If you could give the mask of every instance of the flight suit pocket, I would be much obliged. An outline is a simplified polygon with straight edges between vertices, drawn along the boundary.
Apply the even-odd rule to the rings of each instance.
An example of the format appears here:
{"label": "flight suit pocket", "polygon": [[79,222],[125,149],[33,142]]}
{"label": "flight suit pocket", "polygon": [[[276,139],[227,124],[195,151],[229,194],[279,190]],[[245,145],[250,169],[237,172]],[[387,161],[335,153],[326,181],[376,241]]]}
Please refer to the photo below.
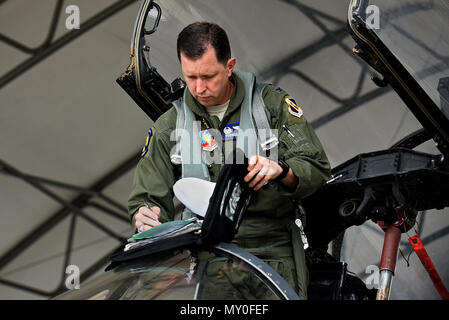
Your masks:
{"label": "flight suit pocket", "polygon": [[271,259],[273,258],[267,259],[263,259],[266,263],[272,267],[280,276],[284,278],[291,287],[297,292],[297,283],[296,270],[294,262],[292,257],[283,257],[285,258]]}
{"label": "flight suit pocket", "polygon": [[279,138],[282,146],[285,151],[283,155],[286,160],[297,155],[304,155],[308,157],[314,157],[318,156],[320,152],[316,146],[312,142],[302,131],[302,125],[298,123],[299,124],[294,124],[284,127]]}
{"label": "flight suit pocket", "polygon": [[235,260],[228,258],[212,258],[208,263],[207,268],[203,282],[202,295],[207,299],[211,297],[215,299],[230,300],[270,300],[276,298],[274,294],[257,276],[246,264],[241,261]]}

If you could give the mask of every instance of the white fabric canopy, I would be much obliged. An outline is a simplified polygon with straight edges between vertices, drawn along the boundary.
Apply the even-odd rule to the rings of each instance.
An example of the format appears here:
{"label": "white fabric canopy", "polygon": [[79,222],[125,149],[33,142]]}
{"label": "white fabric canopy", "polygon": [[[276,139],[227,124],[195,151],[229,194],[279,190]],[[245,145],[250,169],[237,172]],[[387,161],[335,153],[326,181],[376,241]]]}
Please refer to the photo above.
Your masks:
{"label": "white fabric canopy", "polygon": [[[139,6],[138,0],[118,11],[32,65],[25,65],[25,71],[0,88],[0,160],[18,171],[0,174],[0,258],[19,243],[26,242],[32,231],[64,207],[25,180],[19,173],[53,180],[83,188],[90,188],[127,160],[139,154],[152,122],[114,81],[128,65],[131,33]],[[378,89],[372,82],[365,63],[354,57],[352,51],[354,44],[346,29],[347,1],[320,0],[314,1],[235,0],[231,1],[207,0],[184,1],[164,0],[158,2],[164,11],[161,23],[152,40],[151,62],[169,82],[181,75],[175,49],[177,33],[188,23],[198,20],[216,21],[227,30],[238,69],[256,73],[260,78],[282,87],[299,103],[309,121],[314,125],[333,167],[360,153],[384,149],[421,126],[391,89]],[[64,275],[64,260],[72,215],[66,215],[42,236],[0,268],[0,299],[47,299],[42,293],[19,289],[18,284],[48,292],[56,288]],[[101,189],[105,197],[92,197],[96,205],[83,206],[82,211],[88,218],[78,215],[73,231],[75,235],[71,248],[72,255],[67,263],[79,266],[81,273],[121,243],[92,222],[92,218],[125,239],[134,232],[131,224],[105,213],[98,205],[103,205],[126,217],[126,202],[132,186],[134,167]],[[46,38],[57,1],[8,0],[0,2],[0,34],[32,48],[38,47]],[[364,271],[368,265],[379,263],[383,234],[371,221],[362,226],[350,228],[346,233],[341,258],[349,263],[349,269],[364,278],[369,275]],[[447,209],[420,215],[420,235],[443,281],[449,286],[449,256],[445,253],[449,235]],[[440,299],[417,257],[412,253],[409,268],[399,256],[392,291],[391,299]],[[0,40],[0,76],[5,76],[34,56],[15,46]],[[115,3],[111,0],[91,1],[75,0],[69,2],[80,8],[81,25]],[[46,184],[47,188],[69,203],[80,195],[80,191]],[[71,32],[65,28],[66,13],[61,9],[53,40],[57,40]],[[433,144],[428,142],[419,150],[436,153]],[[407,235],[402,235],[401,249],[408,253]],[[111,204],[111,199],[121,205],[125,211]],[[69,5],[63,0],[62,9]]]}

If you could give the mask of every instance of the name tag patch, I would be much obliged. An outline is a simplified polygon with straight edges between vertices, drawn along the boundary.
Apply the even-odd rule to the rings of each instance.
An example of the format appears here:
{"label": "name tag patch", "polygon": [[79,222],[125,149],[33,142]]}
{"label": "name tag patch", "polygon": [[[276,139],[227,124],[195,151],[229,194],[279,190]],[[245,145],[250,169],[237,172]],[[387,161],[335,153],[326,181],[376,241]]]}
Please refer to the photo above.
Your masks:
{"label": "name tag patch", "polygon": [[239,129],[239,122],[236,122],[232,123],[227,123],[223,130],[222,135],[222,139],[225,140],[234,140],[237,138]]}

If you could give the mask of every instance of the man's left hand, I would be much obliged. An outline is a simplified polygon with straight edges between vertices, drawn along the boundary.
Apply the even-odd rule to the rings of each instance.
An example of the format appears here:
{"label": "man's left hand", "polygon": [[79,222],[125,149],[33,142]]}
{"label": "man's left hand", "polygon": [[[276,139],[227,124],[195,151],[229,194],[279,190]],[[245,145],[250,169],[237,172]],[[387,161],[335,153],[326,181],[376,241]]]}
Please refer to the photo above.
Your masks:
{"label": "man's left hand", "polygon": [[244,178],[244,182],[250,182],[249,185],[250,188],[254,188],[254,191],[257,191],[270,181],[274,179],[282,173],[282,169],[276,162],[272,161],[267,158],[261,156],[255,155],[249,159],[248,171],[250,172]]}

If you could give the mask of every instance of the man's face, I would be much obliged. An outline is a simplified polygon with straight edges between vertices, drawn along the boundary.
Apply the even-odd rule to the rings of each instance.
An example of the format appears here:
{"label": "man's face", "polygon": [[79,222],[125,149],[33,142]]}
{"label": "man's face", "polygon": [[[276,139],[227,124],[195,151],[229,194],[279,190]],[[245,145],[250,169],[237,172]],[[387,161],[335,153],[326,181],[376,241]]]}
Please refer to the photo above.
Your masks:
{"label": "man's face", "polygon": [[201,104],[206,107],[213,106],[225,103],[230,97],[232,93],[232,86],[229,80],[235,65],[236,59],[234,58],[229,59],[226,66],[217,61],[215,49],[209,45],[202,57],[195,60],[188,59],[181,51],[180,57],[181,59],[181,69],[190,92],[195,99]]}

